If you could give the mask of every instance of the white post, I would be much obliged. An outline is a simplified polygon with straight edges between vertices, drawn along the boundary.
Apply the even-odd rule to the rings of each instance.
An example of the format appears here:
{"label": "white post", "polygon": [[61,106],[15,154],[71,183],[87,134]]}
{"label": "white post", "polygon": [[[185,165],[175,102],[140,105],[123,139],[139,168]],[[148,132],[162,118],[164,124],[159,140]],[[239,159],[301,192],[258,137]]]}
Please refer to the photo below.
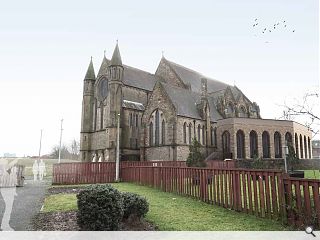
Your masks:
{"label": "white post", "polygon": [[119,175],[120,159],[120,145],[119,147],[120,143],[120,113],[118,113],[117,126],[117,140],[116,157],[116,177],[115,181],[118,182],[119,180]]}
{"label": "white post", "polygon": [[40,161],[41,153],[41,148],[42,138],[42,134],[43,130],[41,129],[40,139],[39,152],[39,159]]}
{"label": "white post", "polygon": [[61,159],[61,149],[62,135],[63,128],[62,127],[63,123],[63,119],[61,119],[61,124],[60,135],[59,150],[59,154],[58,163],[60,163]]}

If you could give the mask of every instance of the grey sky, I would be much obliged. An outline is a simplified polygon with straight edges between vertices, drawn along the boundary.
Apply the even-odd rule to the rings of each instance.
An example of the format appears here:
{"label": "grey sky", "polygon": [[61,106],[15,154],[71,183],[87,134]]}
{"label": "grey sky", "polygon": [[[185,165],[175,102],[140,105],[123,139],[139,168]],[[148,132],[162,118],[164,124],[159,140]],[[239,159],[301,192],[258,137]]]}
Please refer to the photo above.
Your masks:
{"label": "grey sky", "polygon": [[[44,129],[43,136],[43,153],[48,153],[54,144],[58,144],[59,138],[60,118],[64,118],[64,129],[63,141],[68,143],[74,138],[79,139],[83,80],[91,56],[93,56],[95,71],[98,71],[105,50],[109,59],[118,38],[124,64],[139,68],[154,73],[160,60],[162,50],[167,59],[198,71],[206,75],[233,85],[235,83],[249,98],[259,104],[263,118],[279,118],[283,109],[278,106],[297,97],[302,96],[304,92],[319,87],[318,79],[319,75],[318,59],[319,53],[319,8],[317,0],[270,0],[172,1],[167,0],[157,1],[40,1],[30,0],[28,1],[1,1],[0,12],[0,107],[2,114],[0,121],[1,132],[0,145],[0,157],[3,152],[14,152],[20,155],[38,155],[40,128]],[[262,33],[263,27],[272,28],[277,21],[281,23],[271,32]],[[255,17],[259,25],[253,28]]]}

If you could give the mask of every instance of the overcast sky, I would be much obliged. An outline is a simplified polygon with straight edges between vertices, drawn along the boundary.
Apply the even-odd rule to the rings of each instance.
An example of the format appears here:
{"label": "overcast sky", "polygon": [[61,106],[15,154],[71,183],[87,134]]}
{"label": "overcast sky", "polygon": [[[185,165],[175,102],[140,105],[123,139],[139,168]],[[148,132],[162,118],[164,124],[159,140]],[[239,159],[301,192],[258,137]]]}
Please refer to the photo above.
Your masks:
{"label": "overcast sky", "polygon": [[[105,49],[107,58],[111,57],[117,38],[124,64],[139,68],[154,73],[160,60],[162,50],[167,59],[193,69],[205,75],[239,87],[251,100],[259,104],[263,118],[280,118],[283,109],[280,105],[302,96],[305,92],[319,88],[319,11],[318,0],[224,0],[174,1],[170,0],[152,1],[99,1],[95,0],[85,1],[37,1],[33,0],[23,1],[1,1],[0,14],[0,108],[1,112],[0,125],[0,156],[5,152],[15,153],[20,156],[38,154],[40,129],[44,130],[42,153],[49,153],[53,145],[59,143],[60,118],[64,118],[63,142],[70,143],[72,139],[79,139],[80,133],[82,93],[83,81],[91,55],[97,74]],[[268,29],[262,34],[264,28]]]}

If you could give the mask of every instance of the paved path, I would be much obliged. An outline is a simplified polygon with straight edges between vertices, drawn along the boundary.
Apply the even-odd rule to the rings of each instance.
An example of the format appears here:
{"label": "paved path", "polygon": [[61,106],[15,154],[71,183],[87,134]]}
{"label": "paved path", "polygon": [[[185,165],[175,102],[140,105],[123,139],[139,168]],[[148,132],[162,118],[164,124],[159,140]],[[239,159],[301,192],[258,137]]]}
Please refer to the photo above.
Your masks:
{"label": "paved path", "polygon": [[[39,212],[42,206],[45,194],[47,188],[51,183],[51,181],[33,182],[33,180],[25,180],[25,187],[17,187],[17,195],[15,198],[10,220],[10,226],[16,231],[20,231],[31,230],[31,221],[33,217]],[[4,211],[4,200],[0,194],[0,225],[2,218]]]}

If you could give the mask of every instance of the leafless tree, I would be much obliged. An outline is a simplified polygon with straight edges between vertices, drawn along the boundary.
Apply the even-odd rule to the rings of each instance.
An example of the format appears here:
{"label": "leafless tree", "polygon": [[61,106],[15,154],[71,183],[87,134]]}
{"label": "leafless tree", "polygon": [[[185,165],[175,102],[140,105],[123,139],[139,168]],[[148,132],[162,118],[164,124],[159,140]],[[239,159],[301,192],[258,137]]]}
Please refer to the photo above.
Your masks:
{"label": "leafless tree", "polygon": [[296,98],[293,104],[288,104],[286,103],[283,105],[284,109],[282,119],[291,120],[295,119],[297,117],[304,117],[304,125],[306,126],[313,132],[314,136],[318,134],[319,134],[320,121],[319,104],[320,104],[319,99],[319,93],[315,91],[315,92],[308,93],[304,94],[302,100],[297,100]]}

